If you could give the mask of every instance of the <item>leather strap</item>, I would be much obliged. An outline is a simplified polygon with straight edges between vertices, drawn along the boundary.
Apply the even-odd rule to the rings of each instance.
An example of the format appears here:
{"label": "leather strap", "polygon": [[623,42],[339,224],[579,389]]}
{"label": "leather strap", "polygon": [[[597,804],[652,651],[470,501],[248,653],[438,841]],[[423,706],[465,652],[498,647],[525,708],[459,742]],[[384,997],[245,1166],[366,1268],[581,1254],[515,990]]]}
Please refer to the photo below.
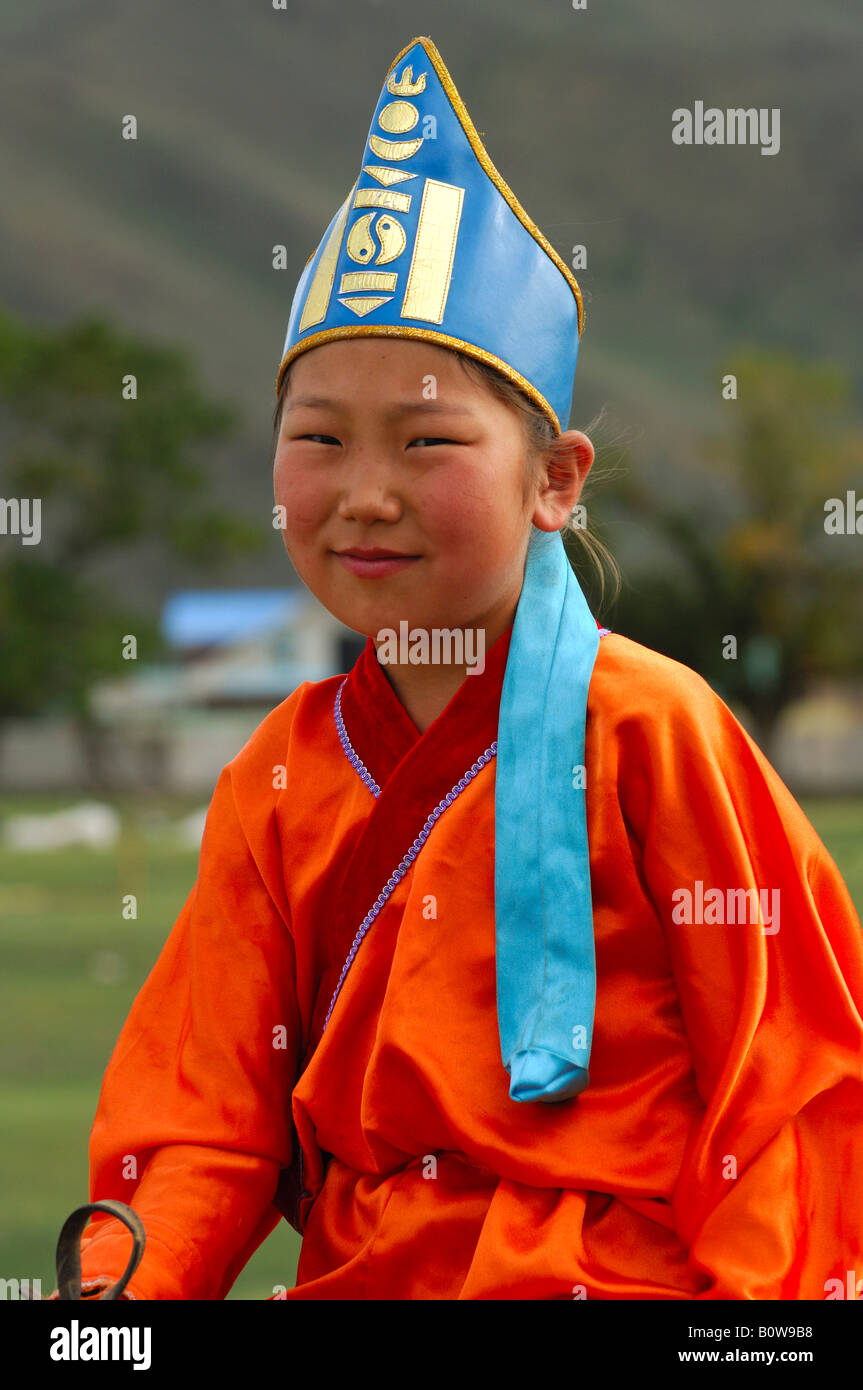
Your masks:
{"label": "leather strap", "polygon": [[64,1223],[58,1242],[56,1254],[58,1300],[73,1301],[81,1300],[81,1263],[80,1240],[93,1212],[103,1211],[119,1219],[132,1234],[132,1250],[126,1269],[119,1280],[99,1295],[100,1300],[118,1300],[141,1261],[146,1243],[146,1232],[140,1217],[127,1204],[111,1199],[105,1199],[97,1202],[86,1204],[74,1210]]}

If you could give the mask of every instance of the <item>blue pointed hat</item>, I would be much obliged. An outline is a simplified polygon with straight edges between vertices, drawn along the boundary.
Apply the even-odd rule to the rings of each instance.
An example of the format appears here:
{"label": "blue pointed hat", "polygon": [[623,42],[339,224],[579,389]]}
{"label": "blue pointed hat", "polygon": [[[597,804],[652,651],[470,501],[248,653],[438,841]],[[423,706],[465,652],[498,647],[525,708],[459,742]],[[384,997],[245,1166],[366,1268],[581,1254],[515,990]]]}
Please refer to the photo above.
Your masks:
{"label": "blue pointed hat", "polygon": [[421,36],[405,47],[391,65],[372,120],[358,177],[303,271],[294,296],[276,388],[278,394],[287,365],[302,352],[334,339],[361,336],[415,337],[460,351],[501,371],[546,412],[558,434],[568,425],[579,338],[584,319],[581,291],[571,271],[521,206],[490,159],[433,41]]}
{"label": "blue pointed hat", "polygon": [[[401,51],[391,66],[372,121],[359,176],[306,265],[296,290],[275,390],[280,390],[286,367],[301,353],[333,339],[363,336],[418,338],[462,352],[499,370],[544,411],[558,435],[568,423],[580,332],[584,321],[581,291],[573,275],[517,201],[486,152],[433,41],[421,36]],[[577,1097],[589,1083],[596,981],[584,765],[588,689],[601,636],[566,556],[561,534],[533,531],[512,632],[499,710],[495,790],[495,894],[497,1005],[501,1055],[514,1101],[559,1102]]]}

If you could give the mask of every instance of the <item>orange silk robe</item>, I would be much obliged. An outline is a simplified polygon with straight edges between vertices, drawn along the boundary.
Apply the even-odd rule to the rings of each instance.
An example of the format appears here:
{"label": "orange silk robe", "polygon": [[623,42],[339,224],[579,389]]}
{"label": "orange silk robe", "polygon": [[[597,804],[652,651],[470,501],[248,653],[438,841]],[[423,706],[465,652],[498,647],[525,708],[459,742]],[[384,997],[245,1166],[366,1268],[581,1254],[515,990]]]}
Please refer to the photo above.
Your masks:
{"label": "orange silk robe", "polygon": [[[825,1299],[828,1280],[863,1274],[863,931],[836,867],[796,802],[727,708],[696,673],[618,635],[602,636],[589,693],[586,738],[587,802],[597,968],[595,1025],[588,1090],[563,1104],[512,1102],[499,1050],[494,951],[494,756],[445,810],[343,969],[358,929],[430,812],[496,738],[498,705],[511,628],[421,737],[368,646],[342,689],[343,745],[333,715],[342,676],[303,685],[267,717],[218,779],[202,843],[198,879],[125,1024],[105,1074],[91,1140],[91,1199],[118,1197],[140,1213],[149,1235],[145,1257],[128,1290],[143,1299],[223,1299],[242,1267],[284,1213],[304,1235],[294,1299]],[[779,931],[756,925],[676,922],[676,891],[779,889]],[[112,1218],[97,1216],[84,1238],[84,1278],[116,1278],[125,1266],[130,1239]]]}

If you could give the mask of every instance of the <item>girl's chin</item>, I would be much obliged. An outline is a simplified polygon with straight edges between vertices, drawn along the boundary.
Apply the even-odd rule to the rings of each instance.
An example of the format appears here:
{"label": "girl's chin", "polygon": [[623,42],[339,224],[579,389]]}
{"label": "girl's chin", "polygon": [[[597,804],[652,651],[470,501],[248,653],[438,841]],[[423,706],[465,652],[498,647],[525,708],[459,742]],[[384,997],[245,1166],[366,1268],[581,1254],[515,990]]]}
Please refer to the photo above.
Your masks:
{"label": "girl's chin", "polygon": [[387,580],[363,580],[343,572],[337,585],[332,582],[333,576],[308,573],[308,577],[298,570],[299,575],[306,587],[330,614],[351,631],[374,639],[383,631],[400,636],[402,624],[407,624],[407,632],[416,629],[426,631],[452,629],[471,625],[469,620],[449,612],[435,613],[428,601],[429,593],[421,594],[419,603],[416,594],[399,599],[397,590],[384,593],[384,584],[399,584],[398,574]]}
{"label": "girl's chin", "polygon": [[356,633],[379,640],[393,636],[397,639],[401,636],[407,637],[413,631],[424,632],[454,628],[459,625],[443,617],[435,618],[427,614],[414,612],[406,605],[374,609],[354,607],[342,604],[330,606],[329,611],[344,625]]}

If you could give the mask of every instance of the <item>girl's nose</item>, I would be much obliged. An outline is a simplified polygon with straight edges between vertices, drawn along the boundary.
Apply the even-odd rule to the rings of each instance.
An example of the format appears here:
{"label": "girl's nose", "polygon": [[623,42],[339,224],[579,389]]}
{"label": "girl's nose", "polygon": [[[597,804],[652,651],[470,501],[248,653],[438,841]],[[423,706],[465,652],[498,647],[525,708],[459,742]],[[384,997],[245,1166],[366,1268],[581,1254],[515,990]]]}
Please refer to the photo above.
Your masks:
{"label": "girl's nose", "polygon": [[395,484],[395,474],[393,469],[379,458],[373,461],[367,458],[352,461],[346,465],[338,508],[340,516],[367,524],[376,519],[391,521],[397,520],[403,511],[402,502]]}

